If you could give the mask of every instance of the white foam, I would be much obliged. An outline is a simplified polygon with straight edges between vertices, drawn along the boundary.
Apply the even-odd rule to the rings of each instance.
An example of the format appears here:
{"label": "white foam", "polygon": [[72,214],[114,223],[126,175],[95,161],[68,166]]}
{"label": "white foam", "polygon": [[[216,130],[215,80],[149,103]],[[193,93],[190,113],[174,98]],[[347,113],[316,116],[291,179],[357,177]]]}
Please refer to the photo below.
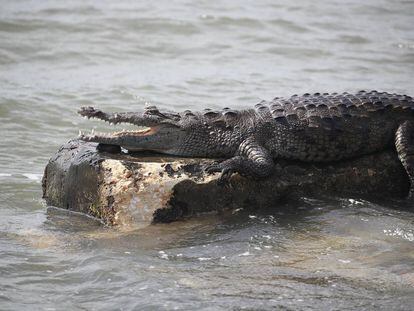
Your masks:
{"label": "white foam", "polygon": [[42,175],[40,174],[36,174],[26,173],[21,175],[29,179],[30,180],[36,181],[40,181],[42,177]]}

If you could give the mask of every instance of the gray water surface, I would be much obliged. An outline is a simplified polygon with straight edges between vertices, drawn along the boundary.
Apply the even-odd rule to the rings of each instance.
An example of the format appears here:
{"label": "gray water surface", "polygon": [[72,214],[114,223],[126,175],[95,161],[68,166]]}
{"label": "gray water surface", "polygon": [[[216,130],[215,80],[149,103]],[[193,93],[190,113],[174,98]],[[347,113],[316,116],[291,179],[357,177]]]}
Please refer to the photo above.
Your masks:
{"label": "gray water surface", "polygon": [[91,105],[113,111],[140,110],[147,103],[174,110],[232,107],[242,108],[264,99],[308,92],[378,90],[414,95],[414,1],[232,1],[0,1],[0,310],[31,310],[236,309],[333,310],[411,310],[414,303],[414,214],[403,210],[391,203],[375,204],[353,198],[338,198],[319,200],[307,198],[268,210],[255,210],[208,216],[166,225],[158,225],[131,232],[105,227],[84,216],[46,207],[41,199],[41,176],[48,159],[62,143],[76,136],[79,129],[105,129],[104,124],[79,118],[75,112],[80,106]]}

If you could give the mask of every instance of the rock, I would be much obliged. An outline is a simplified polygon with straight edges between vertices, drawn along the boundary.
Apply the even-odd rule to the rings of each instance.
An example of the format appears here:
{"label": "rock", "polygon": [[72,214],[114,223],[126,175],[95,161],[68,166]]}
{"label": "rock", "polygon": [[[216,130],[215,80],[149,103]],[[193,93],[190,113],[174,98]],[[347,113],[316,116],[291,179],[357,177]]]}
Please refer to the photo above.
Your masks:
{"label": "rock", "polygon": [[272,177],[262,180],[241,177],[237,174],[233,175],[229,185],[223,187],[216,182],[220,174],[207,175],[202,168],[214,160],[208,159],[181,158],[143,153],[135,156],[122,153],[108,153],[103,149],[97,150],[97,144],[73,140],[62,146],[46,166],[42,184],[43,188],[43,196],[48,205],[85,213],[98,218],[108,225],[118,225],[127,228],[136,228],[156,222],[169,222],[198,214],[240,208],[254,208],[271,207],[277,209],[279,200],[300,195],[313,196],[324,195],[347,196],[355,196],[363,198],[402,198],[408,191],[408,178],[396,155],[392,150],[348,161],[319,165],[285,161],[278,161]]}

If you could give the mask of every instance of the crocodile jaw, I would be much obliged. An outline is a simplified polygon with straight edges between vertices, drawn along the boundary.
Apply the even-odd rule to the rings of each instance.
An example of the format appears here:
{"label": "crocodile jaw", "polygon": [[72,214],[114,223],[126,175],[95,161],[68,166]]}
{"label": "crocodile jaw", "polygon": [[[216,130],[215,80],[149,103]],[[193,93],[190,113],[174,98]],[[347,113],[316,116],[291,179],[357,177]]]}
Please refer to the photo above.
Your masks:
{"label": "crocodile jaw", "polygon": [[152,126],[154,127],[149,127],[139,130],[125,130],[109,133],[95,133],[85,134],[80,132],[78,138],[84,141],[91,142],[95,142],[100,144],[113,145],[117,145],[127,150],[132,152],[145,150],[163,153],[170,153],[170,151],[180,145],[179,141],[183,138],[183,133],[180,129],[168,126]]}
{"label": "crocodile jaw", "polygon": [[152,128],[146,128],[139,130],[129,131],[125,130],[109,133],[99,132],[95,132],[93,129],[90,134],[86,134],[79,130],[79,134],[78,138],[85,141],[90,142],[95,142],[105,144],[109,144],[120,145],[124,138],[142,137],[155,134],[156,130]]}

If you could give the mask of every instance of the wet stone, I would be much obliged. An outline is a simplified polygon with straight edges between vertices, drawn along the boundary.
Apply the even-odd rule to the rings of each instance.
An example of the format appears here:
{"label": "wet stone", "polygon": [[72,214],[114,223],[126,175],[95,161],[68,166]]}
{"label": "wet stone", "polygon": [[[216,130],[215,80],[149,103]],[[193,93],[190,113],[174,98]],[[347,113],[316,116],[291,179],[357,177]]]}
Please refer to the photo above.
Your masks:
{"label": "wet stone", "polygon": [[[325,164],[302,163],[293,161],[279,160],[274,173],[268,178],[260,180],[233,175],[228,186],[222,186],[218,181],[219,173],[209,175],[204,171],[205,167],[212,164],[216,159],[181,158],[149,153],[141,153],[132,155],[123,153],[110,153],[97,147],[97,143],[89,143],[73,139],[61,147],[46,166],[42,182],[44,199],[48,205],[84,213],[98,218],[108,225],[134,229],[158,222],[168,222],[213,212],[242,208],[247,209],[270,208],[277,209],[279,201],[304,195],[309,196],[329,195],[338,196],[351,196],[376,200],[386,198],[403,198],[408,190],[408,178],[394,151],[388,151],[347,161]],[[319,151],[309,158],[317,159]]]}

